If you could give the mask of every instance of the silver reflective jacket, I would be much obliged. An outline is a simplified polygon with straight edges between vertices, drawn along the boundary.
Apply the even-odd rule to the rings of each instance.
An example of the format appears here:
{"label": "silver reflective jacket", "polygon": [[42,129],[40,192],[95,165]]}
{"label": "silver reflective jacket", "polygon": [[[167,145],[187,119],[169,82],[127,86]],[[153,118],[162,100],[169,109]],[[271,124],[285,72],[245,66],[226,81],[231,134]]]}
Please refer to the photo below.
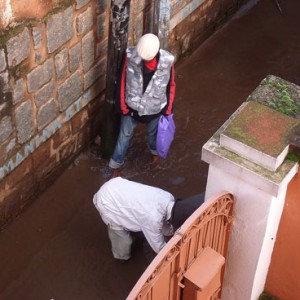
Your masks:
{"label": "silver reflective jacket", "polygon": [[135,47],[127,48],[127,59],[126,82],[126,102],[129,107],[137,111],[140,116],[157,114],[164,108],[167,103],[167,97],[166,93],[171,71],[172,65],[174,61],[174,56],[166,50],[159,49],[160,55],[156,70],[144,93],[143,92],[143,61],[138,55]]}

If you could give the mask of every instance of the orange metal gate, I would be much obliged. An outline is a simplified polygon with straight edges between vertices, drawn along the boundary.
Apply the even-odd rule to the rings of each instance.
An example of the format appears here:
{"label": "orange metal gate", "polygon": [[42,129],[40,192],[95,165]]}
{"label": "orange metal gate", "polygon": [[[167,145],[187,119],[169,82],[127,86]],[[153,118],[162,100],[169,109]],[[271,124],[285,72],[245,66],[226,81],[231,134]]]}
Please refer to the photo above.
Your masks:
{"label": "orange metal gate", "polygon": [[137,299],[158,300],[162,299],[176,300],[183,299],[212,300],[220,298],[221,285],[224,271],[225,261],[233,208],[234,199],[232,194],[227,193],[223,193],[206,201],[203,205],[196,210],[193,214],[176,232],[172,238],[151,263],[134,287],[127,298],[129,300]]}

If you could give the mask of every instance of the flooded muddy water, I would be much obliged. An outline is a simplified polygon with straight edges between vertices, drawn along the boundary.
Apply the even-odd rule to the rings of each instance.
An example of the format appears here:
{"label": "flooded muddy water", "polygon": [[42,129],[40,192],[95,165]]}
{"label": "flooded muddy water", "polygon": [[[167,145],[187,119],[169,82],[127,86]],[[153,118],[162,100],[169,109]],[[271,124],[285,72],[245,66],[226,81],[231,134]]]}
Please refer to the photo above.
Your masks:
{"label": "flooded muddy water", "polygon": [[[255,88],[269,73],[300,85],[300,36],[299,32],[300,0],[279,1],[283,14],[281,15],[274,1],[260,1],[251,9],[242,11],[230,22],[209,39],[188,58],[176,66],[176,76],[177,88],[175,114],[177,133],[168,158],[156,165],[150,164],[150,155],[146,147],[144,127],[139,127],[132,142],[122,174],[125,178],[161,187],[182,198],[201,193],[205,190],[208,166],[201,159],[201,147],[241,104]],[[93,195],[104,181],[106,167],[108,162],[94,155],[92,147],[79,156],[64,174],[24,212],[0,234],[0,300],[33,300],[40,299],[51,300],[90,300],[125,299],[132,287],[152,259],[154,254],[143,238],[139,238],[134,250],[133,258],[123,265],[112,259],[106,229],[92,202]]]}

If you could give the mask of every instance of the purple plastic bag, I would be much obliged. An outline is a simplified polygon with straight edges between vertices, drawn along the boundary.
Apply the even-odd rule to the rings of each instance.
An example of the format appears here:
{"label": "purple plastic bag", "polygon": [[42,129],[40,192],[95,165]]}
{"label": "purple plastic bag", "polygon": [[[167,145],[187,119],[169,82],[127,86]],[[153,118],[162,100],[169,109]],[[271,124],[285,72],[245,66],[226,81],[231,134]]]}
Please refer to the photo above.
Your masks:
{"label": "purple plastic bag", "polygon": [[156,142],[156,148],[157,152],[160,157],[165,159],[167,156],[169,149],[174,138],[175,132],[176,127],[173,118],[173,114],[166,116],[162,115],[159,120],[158,125],[157,137]]}

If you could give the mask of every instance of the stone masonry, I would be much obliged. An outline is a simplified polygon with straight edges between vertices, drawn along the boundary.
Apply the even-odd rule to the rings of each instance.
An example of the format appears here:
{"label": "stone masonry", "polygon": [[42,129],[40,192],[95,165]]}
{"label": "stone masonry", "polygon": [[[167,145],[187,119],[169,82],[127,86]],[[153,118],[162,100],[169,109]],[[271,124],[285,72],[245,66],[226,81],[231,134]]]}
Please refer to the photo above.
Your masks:
{"label": "stone masonry", "polygon": [[[55,13],[50,13],[40,22],[34,23],[34,26],[25,24],[18,27],[14,34],[9,34],[6,42],[0,44],[0,185],[0,227],[18,212],[48,179],[70,161],[99,131],[99,127],[94,127],[96,115],[100,115],[101,105],[94,105],[93,102],[103,102],[106,77],[107,46],[109,6],[108,1],[90,0],[76,0],[71,4],[56,8]],[[71,120],[82,113],[85,117],[77,118],[81,121],[73,122]],[[98,113],[87,108],[90,106],[98,109]]]}

